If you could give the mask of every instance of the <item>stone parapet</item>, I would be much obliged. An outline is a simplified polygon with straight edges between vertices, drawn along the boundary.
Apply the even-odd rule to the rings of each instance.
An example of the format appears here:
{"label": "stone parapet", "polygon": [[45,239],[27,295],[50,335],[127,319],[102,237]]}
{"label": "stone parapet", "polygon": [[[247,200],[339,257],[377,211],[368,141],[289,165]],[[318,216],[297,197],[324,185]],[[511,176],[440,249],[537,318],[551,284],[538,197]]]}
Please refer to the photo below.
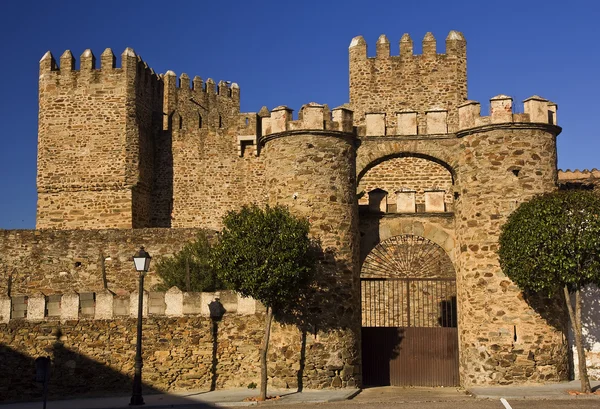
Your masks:
{"label": "stone parapet", "polygon": [[[136,318],[138,313],[138,293],[134,292],[129,294],[118,296],[109,291],[93,293],[93,313],[84,313],[80,307],[80,294],[76,293],[54,294],[55,299],[59,299],[59,307],[56,315],[49,316],[49,297],[41,293],[36,293],[26,298],[24,317],[15,318],[12,313],[14,305],[22,303],[23,296],[8,297],[4,296],[0,297],[0,323],[6,323],[23,318],[29,321],[99,319]],[[166,292],[150,292],[144,291],[143,312],[143,317],[154,316],[181,317],[190,315],[211,316],[209,304],[215,301],[221,302],[227,314],[249,315],[264,312],[264,308],[261,303],[251,298],[245,297],[231,291],[221,291],[200,293],[194,292],[183,292],[175,286]],[[122,310],[114,309],[116,297],[130,307]]]}
{"label": "stone parapet", "polygon": [[126,48],[121,55],[121,65],[117,66],[116,57],[111,48],[106,48],[100,57],[100,67],[96,67],[96,58],[91,49],[86,49],[80,57],[79,62],[79,69],[76,69],[77,62],[70,50],[66,50],[61,56],[58,63],[50,51],[46,52],[39,63],[40,82],[52,81],[56,85],[61,86],[70,85],[74,87],[86,86],[86,83],[98,83],[104,80],[112,82],[118,77],[128,71],[137,76],[142,83],[151,85],[150,90],[158,97],[162,91],[162,85],[160,77],[142,59],[132,48]]}
{"label": "stone parapet", "polygon": [[458,107],[458,128],[459,132],[467,129],[496,124],[507,123],[538,123],[552,125],[557,125],[557,105],[543,98],[536,96],[531,97],[523,101],[524,105],[524,113],[514,113],[513,106],[513,99],[505,95],[498,95],[490,99],[490,116],[481,116],[481,105],[479,102],[470,100],[465,102]]}
{"label": "stone parapet", "polygon": [[308,104],[303,105],[299,112],[297,120],[293,120],[292,114],[293,110],[285,106],[279,106],[270,111],[270,116],[262,116],[262,136],[279,133],[287,131],[302,130],[320,130],[335,131],[349,133],[353,133],[353,118],[352,111],[342,107],[330,110],[327,105],[321,105],[313,102]]}
{"label": "stone parapet", "polygon": [[357,132],[359,136],[375,136],[379,137],[388,136],[404,136],[408,137],[423,136],[449,136],[449,127],[451,127],[448,121],[448,110],[440,107],[432,107],[421,113],[409,108],[404,109],[392,115],[380,112],[366,112],[364,124],[357,127]]}

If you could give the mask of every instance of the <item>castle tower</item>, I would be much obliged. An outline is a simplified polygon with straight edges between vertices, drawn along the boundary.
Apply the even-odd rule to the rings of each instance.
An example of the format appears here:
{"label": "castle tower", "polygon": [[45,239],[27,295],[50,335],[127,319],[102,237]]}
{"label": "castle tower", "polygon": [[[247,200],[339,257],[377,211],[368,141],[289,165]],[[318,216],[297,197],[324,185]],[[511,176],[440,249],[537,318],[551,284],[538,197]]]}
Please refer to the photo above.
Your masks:
{"label": "castle tower", "polygon": [[566,335],[560,313],[547,307],[543,309],[534,298],[525,297],[520,290],[500,269],[497,252],[501,227],[518,205],[538,194],[555,190],[557,181],[556,136],[562,131],[556,124],[556,105],[536,96],[525,100],[525,114],[513,114],[511,97],[500,95],[491,99],[491,116],[480,117],[480,104],[469,100],[459,107],[459,129],[457,135],[461,140],[457,161],[455,216],[458,252],[457,271],[461,383],[466,386],[480,384],[504,384],[524,382],[559,381],[566,379],[568,373]]}
{"label": "castle tower", "polygon": [[326,106],[311,103],[301,108],[298,121],[292,121],[292,111],[286,107],[275,108],[268,117],[262,117],[261,157],[264,156],[268,203],[288,206],[295,215],[309,218],[312,236],[320,240],[324,253],[318,279],[322,292],[314,302],[316,326],[324,351],[320,351],[321,357],[307,352],[306,362],[307,366],[314,362],[318,369],[318,360],[329,360],[333,372],[323,371],[311,377],[306,387],[355,386],[360,385],[360,314],[358,264],[358,212],[355,191],[355,137],[353,133],[352,112],[342,108],[333,110],[332,116]]}
{"label": "castle tower", "polygon": [[349,48],[349,67],[350,77],[349,86],[350,108],[354,111],[355,125],[364,125],[365,113],[385,113],[391,120],[390,125],[395,125],[396,112],[411,110],[419,114],[419,135],[425,130],[424,113],[433,108],[441,108],[449,112],[448,122],[449,132],[455,132],[458,121],[455,109],[467,98],[466,55],[466,42],[461,32],[451,31],[446,39],[446,54],[438,54],[436,50],[436,40],[430,32],[426,34],[422,43],[422,55],[413,54],[413,41],[408,34],[404,34],[399,43],[399,56],[390,56],[390,42],[385,35],[380,36],[376,45],[376,57],[367,57],[367,44],[362,36],[354,37]]}
{"label": "castle tower", "polygon": [[154,141],[162,120],[162,82],[131,49],[127,48],[121,56],[121,67],[116,67],[114,54],[109,48],[102,52],[100,69],[96,69],[96,58],[89,49],[81,55],[79,70],[75,69],[76,60],[68,49],[61,57],[59,66],[50,52],[46,53],[40,61],[39,100],[38,164],[37,183],[38,195],[36,228],[86,229],[147,227],[150,223],[154,160]]}

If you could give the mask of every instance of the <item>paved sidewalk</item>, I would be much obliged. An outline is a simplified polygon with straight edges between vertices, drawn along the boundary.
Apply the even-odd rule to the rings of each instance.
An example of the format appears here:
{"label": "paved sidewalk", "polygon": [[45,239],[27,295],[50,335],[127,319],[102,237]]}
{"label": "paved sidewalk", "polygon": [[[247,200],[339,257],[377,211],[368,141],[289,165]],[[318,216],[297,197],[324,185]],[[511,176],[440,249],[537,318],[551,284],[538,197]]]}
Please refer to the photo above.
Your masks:
{"label": "paved sidewalk", "polygon": [[[245,388],[212,391],[176,392],[166,394],[144,395],[145,405],[139,407],[144,409],[173,408],[183,409],[194,408],[235,407],[256,405],[256,402],[244,400],[249,397],[254,397],[258,395],[258,390],[252,390]],[[279,399],[272,401],[279,403],[318,403],[340,401],[349,399],[358,393],[360,389],[322,390],[306,390],[300,393],[288,390],[280,390],[273,388],[268,388],[268,396],[279,396]],[[132,408],[129,404],[130,396],[78,399],[55,401],[48,401],[46,409],[105,409]],[[42,409],[42,401],[0,405],[0,409]]]}
{"label": "paved sidewalk", "polygon": [[[600,399],[600,395],[595,394],[589,395],[570,395],[568,391],[580,391],[580,380],[561,383],[555,383],[543,385],[511,386],[475,387],[468,388],[468,392],[477,398],[484,399],[498,399],[502,398],[509,399],[533,399],[538,400],[579,399]],[[600,390],[600,381],[591,381],[592,391]]]}

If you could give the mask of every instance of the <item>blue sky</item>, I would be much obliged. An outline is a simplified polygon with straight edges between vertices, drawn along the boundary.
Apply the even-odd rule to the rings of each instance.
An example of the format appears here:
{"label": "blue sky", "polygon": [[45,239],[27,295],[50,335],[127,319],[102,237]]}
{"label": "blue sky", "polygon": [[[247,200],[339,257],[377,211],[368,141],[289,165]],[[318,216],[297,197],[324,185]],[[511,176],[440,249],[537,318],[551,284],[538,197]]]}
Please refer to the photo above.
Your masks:
{"label": "blue sky", "polygon": [[299,2],[277,1],[118,1],[59,1],[3,0],[0,4],[0,50],[3,78],[0,115],[0,229],[34,228],[36,200],[37,96],[38,60],[49,49],[57,59],[68,48],[78,57],[89,47],[98,58],[107,46],[119,55],[129,45],[159,74],[171,69],[178,74],[233,81],[241,85],[241,111],[257,111],[263,106],[287,105],[297,110],[302,104],[313,101],[336,106],[348,101],[347,48],[353,36],[363,35],[369,45],[369,55],[374,55],[376,39],[385,33],[391,42],[393,55],[398,53],[398,41],[405,31],[411,35],[419,53],[421,40],[428,30],[438,39],[438,52],[443,52],[445,37],[451,29],[462,31],[467,39],[469,99],[482,101],[482,111],[490,97],[500,94],[512,95],[517,103],[535,93],[559,103],[558,121],[565,131],[559,136],[559,169],[599,168],[600,133],[596,123],[600,106],[597,101],[600,88],[600,55],[598,48],[600,37],[600,5],[593,1],[526,0],[521,2],[453,1],[319,1]]}

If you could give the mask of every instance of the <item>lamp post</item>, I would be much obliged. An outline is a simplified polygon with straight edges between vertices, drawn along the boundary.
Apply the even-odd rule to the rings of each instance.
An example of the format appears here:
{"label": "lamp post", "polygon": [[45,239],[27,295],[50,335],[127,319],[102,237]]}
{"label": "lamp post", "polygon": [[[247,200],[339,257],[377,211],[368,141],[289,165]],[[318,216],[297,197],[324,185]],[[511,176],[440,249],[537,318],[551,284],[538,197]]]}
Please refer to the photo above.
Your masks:
{"label": "lamp post", "polygon": [[142,334],[143,289],[144,277],[149,268],[151,257],[144,249],[143,245],[138,252],[133,257],[135,267],[139,274],[139,295],[138,308],[137,331],[136,353],[135,362],[135,369],[133,385],[133,391],[130,403],[130,405],[143,405],[144,401],[142,395],[142,382],[141,378],[143,365],[141,352]]}

